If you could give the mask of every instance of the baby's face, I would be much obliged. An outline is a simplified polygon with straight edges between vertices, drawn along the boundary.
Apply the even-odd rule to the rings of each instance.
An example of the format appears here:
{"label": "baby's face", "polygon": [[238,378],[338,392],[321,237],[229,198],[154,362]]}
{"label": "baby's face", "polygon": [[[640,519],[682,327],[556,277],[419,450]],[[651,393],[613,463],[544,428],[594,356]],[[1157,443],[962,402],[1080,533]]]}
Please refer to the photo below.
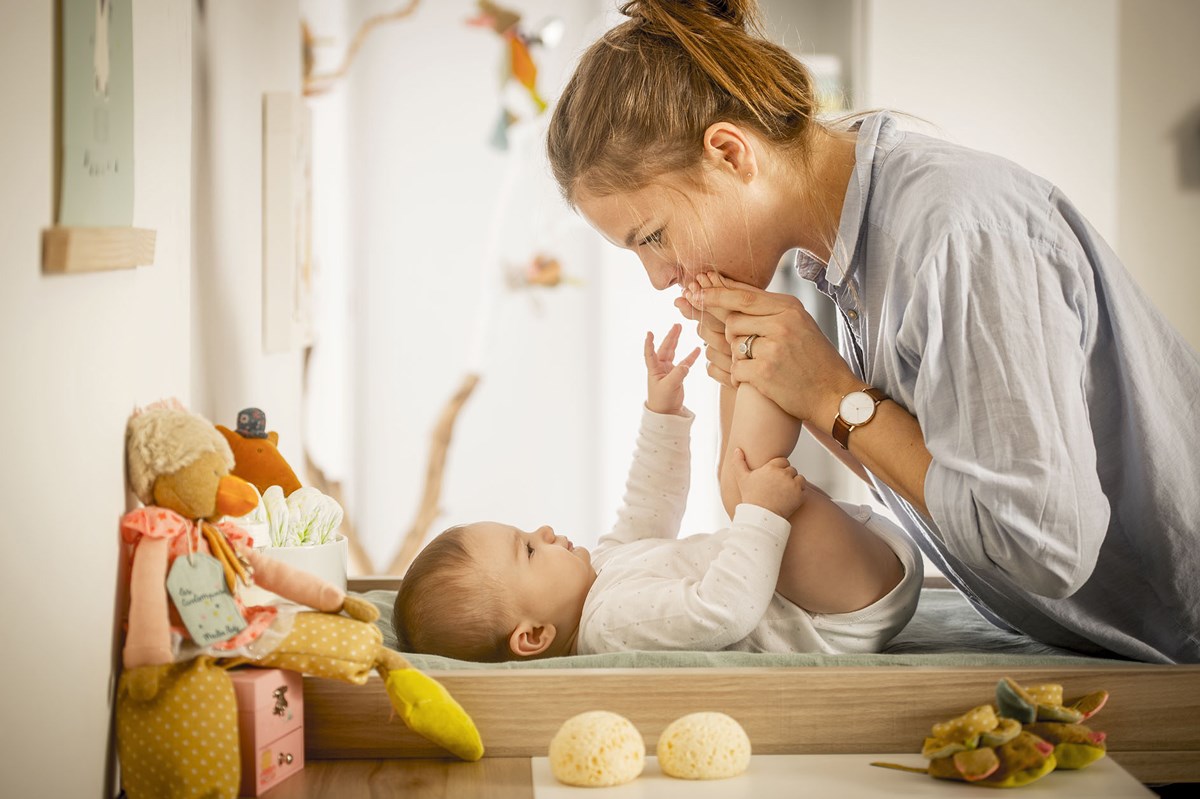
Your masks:
{"label": "baby's face", "polygon": [[567,537],[557,535],[547,525],[529,533],[512,526],[491,522],[481,522],[470,525],[464,533],[467,545],[479,563],[508,588],[517,614],[531,617],[539,623],[551,623],[561,630],[572,629],[578,622],[586,596],[596,578],[587,549],[574,546]]}

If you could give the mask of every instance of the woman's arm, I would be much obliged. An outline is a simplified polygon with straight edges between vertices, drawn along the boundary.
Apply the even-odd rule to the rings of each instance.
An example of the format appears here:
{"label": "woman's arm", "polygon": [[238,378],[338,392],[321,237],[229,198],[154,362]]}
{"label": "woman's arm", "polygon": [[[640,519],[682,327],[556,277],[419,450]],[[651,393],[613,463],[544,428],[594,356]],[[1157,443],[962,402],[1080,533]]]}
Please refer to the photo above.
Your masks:
{"label": "woman's arm", "polygon": [[1078,248],[1047,243],[1020,231],[957,231],[915,272],[913,296],[894,339],[898,357],[917,367],[910,405],[925,425],[924,438],[933,457],[925,481],[927,505],[949,551],[975,569],[997,572],[1027,592],[1052,599],[1070,596],[1089,580],[1108,532],[1112,509],[1102,487],[1096,442],[1116,433],[1103,425],[1095,429],[1088,397],[1097,320],[1106,314],[1088,256]]}
{"label": "woman's arm", "polygon": [[[790,416],[806,421],[819,440],[862,476],[826,432],[831,430],[841,397],[865,386],[852,372],[799,301],[792,296],[766,292],[732,282],[726,286],[708,286],[691,293],[690,303],[725,315],[726,337],[733,341],[755,333],[754,359],[734,359],[730,379],[735,385],[750,384]],[[874,421],[851,434],[849,455],[884,481],[922,513],[928,515],[924,493],[925,475],[931,460],[918,421],[901,406],[891,401],[880,404]]]}
{"label": "woman's arm", "polygon": [[[720,446],[718,450],[717,476],[719,481],[723,472],[727,450],[724,445],[729,440],[737,394],[737,389],[721,382],[719,399],[720,419]],[[811,423],[805,423],[801,426],[819,443],[825,447],[848,468],[865,482],[870,483],[870,477],[860,462],[846,450],[836,443],[830,435],[816,430]]]}
{"label": "woman's arm", "polygon": [[[873,421],[850,435],[850,454],[938,526],[947,550],[976,570],[997,573],[1031,594],[1055,598],[1070,596],[1090,577],[1107,532],[1110,508],[1099,481],[1086,397],[1086,342],[1096,302],[1085,255],[1008,232],[964,231],[949,237],[917,274],[915,288],[893,345],[918,376],[907,401],[914,413],[894,402],[882,402]],[[741,285],[707,288],[685,295],[693,305],[726,310],[727,335],[757,334],[754,359],[732,363],[732,382],[749,382],[792,415],[829,430],[841,395],[863,387],[797,299]]]}
{"label": "woman's arm", "polygon": [[808,433],[833,456],[841,462],[857,476],[865,482],[871,485],[871,478],[861,462],[852,454],[837,443],[829,432],[817,429],[812,422],[805,422],[803,426]]}
{"label": "woman's arm", "polygon": [[[849,450],[845,450],[827,433],[817,437],[837,456],[843,456],[845,462],[857,464],[859,475],[868,480],[864,468],[870,470],[921,513],[928,517],[924,485],[932,457],[925,444],[922,431],[916,418],[898,404],[889,400],[880,404],[871,423],[855,429],[849,439]],[[833,423],[842,394],[829,397],[826,409],[819,418],[811,421],[812,428],[816,428],[825,420],[825,430],[832,430]],[[846,393],[863,388],[861,381],[855,381]]]}

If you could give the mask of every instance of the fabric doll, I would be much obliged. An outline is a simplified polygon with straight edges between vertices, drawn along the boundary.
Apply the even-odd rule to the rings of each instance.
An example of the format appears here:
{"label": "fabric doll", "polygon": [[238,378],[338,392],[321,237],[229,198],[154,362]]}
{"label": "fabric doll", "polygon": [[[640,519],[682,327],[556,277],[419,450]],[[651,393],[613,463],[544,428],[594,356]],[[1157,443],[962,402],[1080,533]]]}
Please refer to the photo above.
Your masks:
{"label": "fabric doll", "polygon": [[[227,442],[210,422],[174,401],[164,401],[137,412],[129,420],[126,440],[128,477],[135,495],[146,505],[123,516],[120,533],[130,556],[129,613],[117,707],[118,750],[129,799],[141,796],[236,796],[238,777],[236,750],[236,708],[225,668],[249,663],[363,684],[373,669],[380,672],[393,707],[411,729],[467,760],[480,758],[484,749],[471,719],[438,682],[413,669],[400,654],[383,647],[375,606],[323,580],[254,551],[248,535],[233,523],[214,521],[226,515],[243,515],[258,501],[250,485],[228,473],[234,461]],[[190,706],[206,710],[199,725],[211,734],[198,757],[211,755],[193,778],[172,738],[197,734]],[[282,614],[276,607],[246,606],[236,598],[238,586],[253,583],[314,610]],[[232,780],[227,779],[228,746],[233,746]]]}

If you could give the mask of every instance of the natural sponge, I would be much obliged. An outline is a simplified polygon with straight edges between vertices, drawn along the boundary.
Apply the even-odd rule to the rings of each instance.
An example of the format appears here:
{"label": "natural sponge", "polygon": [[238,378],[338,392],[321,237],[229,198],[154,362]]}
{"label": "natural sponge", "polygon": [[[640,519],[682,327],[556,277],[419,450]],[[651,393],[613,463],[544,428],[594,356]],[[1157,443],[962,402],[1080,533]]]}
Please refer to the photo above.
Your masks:
{"label": "natural sponge", "polygon": [[604,711],[589,711],[577,715],[564,722],[552,739],[549,748],[549,760],[552,772],[559,781],[569,785],[590,787],[619,785],[635,779],[643,770],[645,759],[645,746],[642,736],[629,720],[615,713]]}
{"label": "natural sponge", "polygon": [[670,724],[663,732],[657,743],[656,753],[660,767],[666,775],[683,779],[723,779],[742,773],[748,767],[751,754],[750,740],[740,724],[730,716],[716,712],[698,712],[683,716]]}

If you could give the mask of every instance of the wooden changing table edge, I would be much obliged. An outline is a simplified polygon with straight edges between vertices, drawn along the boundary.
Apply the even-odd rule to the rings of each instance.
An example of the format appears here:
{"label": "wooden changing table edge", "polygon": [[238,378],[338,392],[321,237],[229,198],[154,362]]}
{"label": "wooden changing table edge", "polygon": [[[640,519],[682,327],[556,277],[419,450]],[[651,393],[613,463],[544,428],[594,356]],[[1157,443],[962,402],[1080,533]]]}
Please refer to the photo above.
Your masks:
{"label": "wooden changing table edge", "polygon": [[[1200,666],[1118,665],[1111,666],[947,667],[918,666],[759,668],[508,669],[433,672],[472,716],[481,731],[489,757],[543,756],[561,721],[585,710],[604,709],[626,715],[641,731],[651,752],[664,726],[685,713],[708,709],[729,713],[744,726],[758,754],[917,752],[931,725],[988,700],[999,678],[1009,675],[1021,683],[1060,682],[1070,697],[1105,688],[1112,696],[1090,726],[1108,733],[1109,755],[1143,782],[1200,782]],[[393,715],[380,679],[373,677],[364,687],[305,677],[306,756],[312,759],[372,758],[435,758],[446,754],[404,727]]]}

